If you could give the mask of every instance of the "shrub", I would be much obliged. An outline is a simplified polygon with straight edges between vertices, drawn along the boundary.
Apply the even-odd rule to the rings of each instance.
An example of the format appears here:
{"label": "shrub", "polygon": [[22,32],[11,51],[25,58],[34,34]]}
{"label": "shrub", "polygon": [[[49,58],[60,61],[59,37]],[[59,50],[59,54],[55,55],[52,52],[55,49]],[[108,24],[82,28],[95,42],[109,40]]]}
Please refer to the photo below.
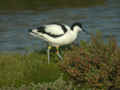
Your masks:
{"label": "shrub", "polygon": [[86,90],[90,89],[95,90],[93,89],[107,90],[111,88],[120,88],[120,49],[117,45],[117,43],[114,37],[110,37],[108,41],[106,43],[103,39],[102,41],[102,35],[100,34],[95,35],[97,36],[91,36],[91,41],[88,43],[84,41],[81,41],[81,43],[80,47],[75,46],[74,45],[72,50],[66,51],[65,55],[64,56],[64,61],[60,63],[60,66],[65,75],[66,75],[69,77],[68,80],[71,80],[77,88],[83,88]]}

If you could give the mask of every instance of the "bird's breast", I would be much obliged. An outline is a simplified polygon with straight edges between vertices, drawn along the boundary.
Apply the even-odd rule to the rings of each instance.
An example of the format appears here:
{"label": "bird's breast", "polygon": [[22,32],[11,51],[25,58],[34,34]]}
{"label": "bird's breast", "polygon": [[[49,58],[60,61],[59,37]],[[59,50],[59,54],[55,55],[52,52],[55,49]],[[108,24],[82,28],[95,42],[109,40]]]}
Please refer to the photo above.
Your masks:
{"label": "bird's breast", "polygon": [[54,41],[53,39],[53,43],[60,45],[64,45],[72,43],[77,37],[78,36],[74,33],[70,32],[68,33],[67,33],[60,37],[55,39]]}

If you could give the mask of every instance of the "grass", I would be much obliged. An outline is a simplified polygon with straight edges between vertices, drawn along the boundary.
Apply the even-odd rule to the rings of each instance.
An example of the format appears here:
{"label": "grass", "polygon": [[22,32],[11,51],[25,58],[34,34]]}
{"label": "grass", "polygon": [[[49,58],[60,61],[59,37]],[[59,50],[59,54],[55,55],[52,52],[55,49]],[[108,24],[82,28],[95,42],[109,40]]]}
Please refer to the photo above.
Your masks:
{"label": "grass", "polygon": [[[17,87],[23,85],[21,84],[26,84],[26,85],[32,82],[32,83],[36,83],[40,82],[40,83],[53,81],[57,79],[60,75],[60,71],[58,66],[56,66],[58,65],[52,62],[48,65],[47,63],[47,59],[46,54],[38,52],[34,52],[29,54],[24,55],[18,54],[1,54],[0,57],[0,87],[5,86],[13,86]],[[52,59],[54,59],[53,57]]]}
{"label": "grass", "polygon": [[8,53],[5,54],[1,53],[0,56],[0,89],[3,90],[80,90],[80,88],[82,88],[81,90],[107,90],[113,88],[120,88],[120,57],[119,55],[120,51],[120,47],[117,46],[117,42],[116,41],[113,37],[109,39],[107,43],[105,43],[101,36],[101,34],[96,34],[96,36],[91,36],[91,39],[89,43],[82,40],[80,46],[78,46],[72,45],[72,49],[68,48],[67,50],[63,48],[62,53],[64,57],[64,61],[60,61],[56,55],[54,55],[54,48],[52,53],[51,54],[51,61],[49,65],[47,63],[47,56],[46,52],[42,51],[37,51],[22,55],[20,54],[12,54]]}

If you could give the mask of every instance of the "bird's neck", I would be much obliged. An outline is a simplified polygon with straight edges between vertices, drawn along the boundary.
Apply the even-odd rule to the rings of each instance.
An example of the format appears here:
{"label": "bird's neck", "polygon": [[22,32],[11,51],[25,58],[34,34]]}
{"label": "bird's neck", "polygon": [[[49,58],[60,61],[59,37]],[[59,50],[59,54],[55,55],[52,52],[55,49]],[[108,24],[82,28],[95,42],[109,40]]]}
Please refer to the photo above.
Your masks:
{"label": "bird's neck", "polygon": [[74,33],[77,35],[79,31],[78,29],[74,29],[73,32]]}
{"label": "bird's neck", "polygon": [[78,31],[74,30],[73,29],[72,33],[76,38],[78,34]]}
{"label": "bird's neck", "polygon": [[83,30],[79,27],[77,26],[76,26],[72,29],[74,33],[75,32],[77,33]]}

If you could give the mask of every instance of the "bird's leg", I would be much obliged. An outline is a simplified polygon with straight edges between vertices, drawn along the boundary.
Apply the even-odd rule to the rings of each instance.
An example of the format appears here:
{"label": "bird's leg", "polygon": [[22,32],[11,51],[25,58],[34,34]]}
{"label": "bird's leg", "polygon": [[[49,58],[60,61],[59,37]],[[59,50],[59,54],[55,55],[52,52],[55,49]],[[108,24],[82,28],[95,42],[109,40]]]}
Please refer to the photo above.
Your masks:
{"label": "bird's leg", "polygon": [[48,47],[48,52],[47,50],[48,54],[48,65],[50,62],[50,49],[53,47],[49,46]]}
{"label": "bird's leg", "polygon": [[63,59],[59,52],[59,46],[56,46],[56,50],[58,50],[56,52],[58,56],[62,61]]}

